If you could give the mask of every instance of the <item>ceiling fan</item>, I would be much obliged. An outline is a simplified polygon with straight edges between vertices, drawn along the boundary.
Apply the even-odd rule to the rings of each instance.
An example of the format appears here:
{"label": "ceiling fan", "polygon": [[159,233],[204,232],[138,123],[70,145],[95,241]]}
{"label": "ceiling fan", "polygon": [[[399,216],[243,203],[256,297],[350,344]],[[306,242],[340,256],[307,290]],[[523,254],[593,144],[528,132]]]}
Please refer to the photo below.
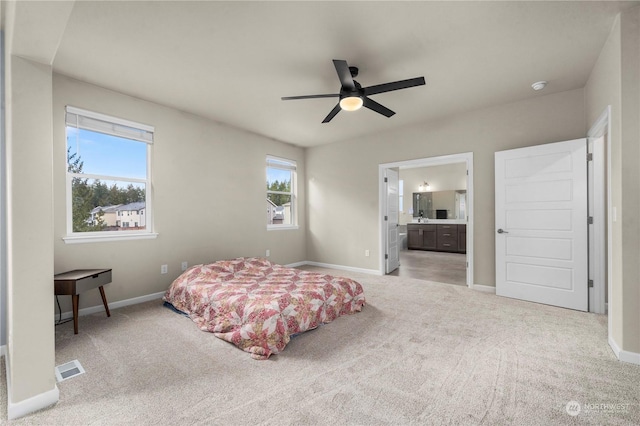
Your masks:
{"label": "ceiling fan", "polygon": [[334,65],[341,83],[340,93],[336,94],[325,94],[282,97],[281,100],[293,100],[319,98],[339,97],[339,102],[321,123],[327,123],[333,119],[341,110],[352,111],[358,110],[363,106],[387,117],[393,116],[395,112],[372,100],[368,96],[386,92],[409,88],[421,85],[425,85],[425,81],[424,77],[420,77],[398,81],[362,88],[360,84],[352,78],[358,75],[358,67],[349,66],[345,60],[333,60]]}

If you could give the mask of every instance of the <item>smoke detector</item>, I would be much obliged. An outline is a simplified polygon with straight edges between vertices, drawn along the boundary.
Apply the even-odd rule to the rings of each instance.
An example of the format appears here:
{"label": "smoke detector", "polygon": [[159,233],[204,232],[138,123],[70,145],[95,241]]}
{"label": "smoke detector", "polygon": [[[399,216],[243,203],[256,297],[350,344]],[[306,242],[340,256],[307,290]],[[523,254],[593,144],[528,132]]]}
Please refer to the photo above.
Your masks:
{"label": "smoke detector", "polygon": [[547,81],[539,81],[534,83],[530,86],[536,91],[539,91],[545,88],[548,83]]}

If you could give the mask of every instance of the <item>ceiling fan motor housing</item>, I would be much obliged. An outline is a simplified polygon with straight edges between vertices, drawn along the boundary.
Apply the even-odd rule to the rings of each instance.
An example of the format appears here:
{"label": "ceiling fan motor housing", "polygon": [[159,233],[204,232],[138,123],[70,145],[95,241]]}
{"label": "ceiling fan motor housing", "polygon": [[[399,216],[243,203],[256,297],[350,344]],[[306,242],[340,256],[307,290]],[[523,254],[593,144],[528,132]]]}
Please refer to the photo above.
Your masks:
{"label": "ceiling fan motor housing", "polygon": [[[364,96],[364,92],[361,86],[358,82],[354,80],[353,82],[355,86],[355,90],[350,90],[346,89],[342,86],[340,90],[340,94],[339,98],[340,100],[346,97],[360,97]],[[356,67],[351,67],[354,68]]]}

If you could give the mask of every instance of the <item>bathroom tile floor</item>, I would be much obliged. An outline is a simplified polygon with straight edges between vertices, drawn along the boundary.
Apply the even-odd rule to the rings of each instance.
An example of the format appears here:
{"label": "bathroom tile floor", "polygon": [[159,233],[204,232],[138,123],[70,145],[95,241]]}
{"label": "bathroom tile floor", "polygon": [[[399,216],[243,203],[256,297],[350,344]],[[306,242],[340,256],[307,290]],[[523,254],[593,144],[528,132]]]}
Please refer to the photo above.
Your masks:
{"label": "bathroom tile floor", "polygon": [[399,255],[400,267],[388,275],[412,278],[466,286],[466,254],[415,250],[401,250]]}

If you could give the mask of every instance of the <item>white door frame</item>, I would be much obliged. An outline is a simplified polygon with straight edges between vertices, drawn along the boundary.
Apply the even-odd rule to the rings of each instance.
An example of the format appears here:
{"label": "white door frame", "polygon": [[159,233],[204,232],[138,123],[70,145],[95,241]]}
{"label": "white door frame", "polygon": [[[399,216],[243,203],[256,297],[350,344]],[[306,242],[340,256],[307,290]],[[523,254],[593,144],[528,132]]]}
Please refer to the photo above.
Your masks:
{"label": "white door frame", "polygon": [[474,248],[473,241],[474,208],[473,173],[473,152],[454,154],[434,157],[379,164],[379,251],[380,255],[379,262],[379,275],[385,275],[386,229],[384,218],[386,207],[386,191],[384,183],[385,170],[391,168],[424,167],[466,162],[466,167],[468,172],[467,177],[467,249],[466,253],[467,263],[467,272],[466,283],[469,288],[473,288],[473,270]]}
{"label": "white door frame", "polygon": [[[388,168],[384,169],[385,183],[385,194],[386,198],[384,204],[384,213],[386,226],[385,243],[386,252],[385,259],[385,274],[392,272],[399,267],[399,253],[400,249],[398,240],[399,228],[400,212],[398,208],[399,190],[399,170]],[[389,176],[395,174],[396,193],[395,196],[395,216],[391,212],[391,208],[392,203],[389,202],[390,186]],[[390,233],[394,233],[395,249],[395,256],[391,255],[394,251],[390,237]]]}
{"label": "white door frame", "polygon": [[[602,224],[607,216],[606,231],[606,257],[604,252],[605,236],[602,231],[604,226],[593,226],[594,236],[593,257],[594,261],[593,268],[594,287],[591,289],[594,295],[593,299],[595,306],[589,306],[589,311],[597,313],[612,312],[612,231],[613,215],[611,195],[611,106],[607,106],[589,130],[587,136],[589,141],[605,136],[606,166],[606,189],[603,181],[604,175],[601,170],[594,174],[594,189],[593,194],[594,200],[594,225]],[[612,337],[612,328],[611,315],[608,315],[608,335]],[[608,305],[605,309],[605,286],[608,287]],[[601,169],[604,163],[600,162],[599,168]],[[605,205],[609,215],[605,215]],[[598,161],[598,159],[594,155],[594,160]],[[607,278],[605,283],[605,270]],[[598,165],[594,164],[597,170]]]}

